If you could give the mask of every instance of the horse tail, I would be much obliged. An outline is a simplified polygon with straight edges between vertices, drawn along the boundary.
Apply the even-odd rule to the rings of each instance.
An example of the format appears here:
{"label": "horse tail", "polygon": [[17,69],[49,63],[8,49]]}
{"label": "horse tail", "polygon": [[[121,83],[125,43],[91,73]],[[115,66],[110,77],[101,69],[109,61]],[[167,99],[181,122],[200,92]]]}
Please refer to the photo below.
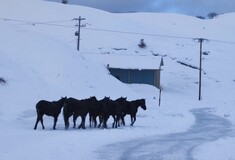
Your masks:
{"label": "horse tail", "polygon": [[38,106],[36,106],[36,112],[38,116],[40,115],[40,111]]}
{"label": "horse tail", "polygon": [[63,116],[65,125],[65,129],[66,131],[69,127],[69,116],[66,114],[68,114],[67,111],[67,107],[65,107],[67,106],[63,107]]}
{"label": "horse tail", "polygon": [[65,119],[65,114],[67,110],[67,107],[64,107],[63,110],[63,116]]}
{"label": "horse tail", "polygon": [[39,109],[37,107],[36,110],[37,114],[39,114]]}

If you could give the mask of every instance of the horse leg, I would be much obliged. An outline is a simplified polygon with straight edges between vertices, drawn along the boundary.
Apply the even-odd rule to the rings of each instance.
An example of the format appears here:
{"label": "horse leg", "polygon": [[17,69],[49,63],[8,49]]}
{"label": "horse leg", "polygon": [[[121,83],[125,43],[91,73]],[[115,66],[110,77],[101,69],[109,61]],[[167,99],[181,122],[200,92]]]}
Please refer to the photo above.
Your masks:
{"label": "horse leg", "polygon": [[109,116],[104,116],[103,119],[103,128],[107,129],[107,123]]}
{"label": "horse leg", "polygon": [[76,124],[77,116],[73,115],[73,122],[74,124],[73,128],[76,128]]}
{"label": "horse leg", "polygon": [[82,128],[85,129],[85,120],[86,116],[82,116]]}
{"label": "horse leg", "polygon": [[135,122],[136,120],[136,115],[131,115],[131,120],[132,118],[131,125],[132,127]]}
{"label": "horse leg", "polygon": [[81,124],[79,126],[79,130],[81,128],[85,129],[85,116],[81,116]]}
{"label": "horse leg", "polygon": [[64,118],[65,128],[66,131],[69,127],[69,118]]}
{"label": "horse leg", "polygon": [[118,127],[120,127],[122,123],[121,114],[119,117],[118,115],[117,122]]}
{"label": "horse leg", "polygon": [[132,127],[133,123],[132,125],[133,119],[133,118],[131,114],[130,113],[131,124],[130,124]]}
{"label": "horse leg", "polygon": [[136,113],[134,116],[133,126],[136,120]]}
{"label": "horse leg", "polygon": [[89,116],[90,128],[92,127],[92,117],[89,113]]}
{"label": "horse leg", "polygon": [[123,126],[125,126],[125,118],[124,120],[125,115],[123,115],[122,114],[121,119]]}
{"label": "horse leg", "polygon": [[93,124],[94,128],[96,128],[97,124],[96,117],[96,115],[94,115],[90,117],[90,126],[91,128]]}
{"label": "horse leg", "polygon": [[107,129],[107,121],[105,120],[103,120],[103,128]]}
{"label": "horse leg", "polygon": [[81,117],[81,122],[79,126],[78,127],[79,130],[82,126],[82,115]]}
{"label": "horse leg", "polygon": [[117,115],[116,120],[116,124],[115,128],[118,128],[116,127],[120,126],[119,119],[120,121],[120,117],[121,116]]}
{"label": "horse leg", "polygon": [[115,128],[116,128],[121,125],[119,125],[120,116],[118,115],[116,115],[115,122]]}
{"label": "horse leg", "polygon": [[94,116],[93,118],[94,124],[94,128],[98,127],[97,126],[97,122],[96,117],[98,116]]}
{"label": "horse leg", "polygon": [[112,115],[113,119],[112,129],[113,128],[115,127],[116,119],[114,115]]}
{"label": "horse leg", "polygon": [[56,124],[58,119],[59,118],[55,116],[54,119],[54,123],[53,128],[55,131],[56,127]]}
{"label": "horse leg", "polygon": [[40,121],[39,116],[37,116],[36,123],[35,122],[34,130],[38,129],[37,128],[38,122]]}
{"label": "horse leg", "polygon": [[41,116],[40,117],[41,124],[43,129],[45,129],[43,122],[43,115]]}
{"label": "horse leg", "polygon": [[101,115],[99,117],[99,123],[98,128],[100,128],[102,124],[103,120],[101,119],[103,119]]}
{"label": "horse leg", "polygon": [[122,115],[118,115],[117,119],[117,123],[118,127],[120,127],[122,123]]}
{"label": "horse leg", "polygon": [[119,116],[117,115],[115,119],[115,128],[117,128],[118,124]]}

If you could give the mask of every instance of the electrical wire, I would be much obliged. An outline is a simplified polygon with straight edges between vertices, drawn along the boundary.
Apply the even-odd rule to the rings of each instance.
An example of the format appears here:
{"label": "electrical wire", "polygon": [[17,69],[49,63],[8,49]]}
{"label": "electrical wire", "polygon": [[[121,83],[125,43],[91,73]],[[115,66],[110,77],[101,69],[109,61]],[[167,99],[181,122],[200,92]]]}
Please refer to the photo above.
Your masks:
{"label": "electrical wire", "polygon": [[174,36],[166,35],[155,34],[147,33],[134,32],[122,31],[113,30],[103,29],[93,28],[89,28],[85,27],[87,28],[83,28],[89,30],[94,30],[106,32],[120,33],[125,34],[141,35],[149,36],[162,37],[170,38],[185,39],[193,39],[190,37]]}
{"label": "electrical wire", "polygon": [[[88,30],[98,31],[114,33],[126,34],[139,35],[146,36],[161,37],[168,38],[181,39],[194,40],[199,38],[191,37],[176,36],[166,35],[157,34],[147,33],[135,32],[123,31],[107,29],[95,28],[84,27],[83,29]],[[70,28],[74,28],[77,26],[72,26],[60,24],[53,24],[55,23],[59,23],[72,21],[74,19],[68,20],[60,20],[44,22],[38,22],[22,20],[12,19],[8,18],[4,18],[0,17],[0,20],[7,21],[18,22],[25,23],[27,25],[43,25],[59,27]],[[205,40],[212,41],[220,43],[235,44],[235,42],[229,41],[220,40],[212,39],[208,39],[204,38],[207,39]]]}
{"label": "electrical wire", "polygon": [[[4,18],[0,18],[0,20],[7,21],[18,22],[25,23],[27,25],[45,25],[52,26],[61,27],[70,28],[74,28],[74,26],[71,26],[59,24],[54,24],[52,23],[57,23],[62,22],[62,21],[57,21],[43,22],[38,22],[32,21],[20,20],[14,19]],[[64,19],[63,21],[64,23],[65,21]],[[67,23],[68,21],[68,19],[67,21],[66,19]],[[70,19],[69,22],[70,20],[71,21]]]}

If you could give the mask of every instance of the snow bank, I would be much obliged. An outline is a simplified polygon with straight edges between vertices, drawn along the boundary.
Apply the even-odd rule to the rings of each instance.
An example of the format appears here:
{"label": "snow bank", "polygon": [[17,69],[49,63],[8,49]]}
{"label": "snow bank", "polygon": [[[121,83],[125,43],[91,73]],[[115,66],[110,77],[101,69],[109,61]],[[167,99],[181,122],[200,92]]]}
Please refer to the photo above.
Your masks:
{"label": "snow bank", "polygon": [[[0,150],[0,159],[64,159],[97,159],[96,154],[97,148],[113,143],[153,135],[159,135],[185,131],[193,124],[194,118],[189,111],[194,108],[212,108],[215,114],[221,115],[235,124],[234,96],[235,92],[234,61],[234,43],[227,43],[235,38],[234,27],[234,14],[223,15],[213,20],[200,20],[192,17],[170,14],[147,14],[143,13],[133,14],[113,14],[85,7],[66,5],[36,0],[27,0],[21,1],[9,0],[1,2],[0,11],[0,26],[1,30],[0,43],[0,76],[8,81],[5,85],[0,84],[0,139],[3,146]],[[116,129],[95,129],[77,130],[71,129],[64,132],[64,125],[62,116],[59,117],[57,131],[52,131],[52,118],[46,116],[44,120],[46,129],[34,131],[33,128],[36,118],[35,105],[40,99],[57,100],[62,96],[74,97],[81,99],[95,95],[99,100],[105,96],[111,96],[112,100],[124,95],[130,100],[140,98],[147,98],[147,111],[139,110],[137,120],[134,127],[127,126]],[[146,85],[131,85],[123,84],[113,77],[109,75],[105,65],[100,63],[93,54],[108,53],[115,54],[131,54],[133,57],[143,55],[164,57],[164,64],[161,81],[162,89],[162,97],[161,106],[158,107],[159,92],[156,88]],[[200,146],[194,156],[211,158],[212,154],[203,152],[203,150],[210,150],[219,156],[226,152],[228,158],[235,158],[232,148],[234,139],[228,138]],[[193,38],[202,37],[211,39],[208,43],[204,43],[203,51],[208,51],[209,55],[203,55],[203,80],[202,101],[198,102],[198,70],[181,65],[176,61],[182,61],[198,67],[199,49],[198,43],[185,37]],[[79,16],[86,17],[86,27],[81,30],[81,52],[76,52],[76,38],[73,33],[78,29],[73,26],[77,23],[71,20]],[[143,38],[147,44],[147,49],[142,49],[138,47],[139,40]],[[211,147],[218,142],[223,149],[221,152],[217,152],[220,148]],[[127,48],[127,50],[117,51],[112,48]],[[113,120],[109,120],[109,127]],[[126,118],[127,124],[131,122]],[[129,60],[130,64],[135,63]]]}

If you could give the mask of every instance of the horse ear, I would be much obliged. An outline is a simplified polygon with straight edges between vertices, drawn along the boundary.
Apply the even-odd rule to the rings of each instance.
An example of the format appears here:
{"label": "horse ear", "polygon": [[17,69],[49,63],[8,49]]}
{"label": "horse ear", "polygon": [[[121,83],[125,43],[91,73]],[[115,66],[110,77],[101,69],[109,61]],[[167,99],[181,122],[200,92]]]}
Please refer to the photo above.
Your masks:
{"label": "horse ear", "polygon": [[67,99],[67,96],[63,97],[60,98],[62,99]]}

